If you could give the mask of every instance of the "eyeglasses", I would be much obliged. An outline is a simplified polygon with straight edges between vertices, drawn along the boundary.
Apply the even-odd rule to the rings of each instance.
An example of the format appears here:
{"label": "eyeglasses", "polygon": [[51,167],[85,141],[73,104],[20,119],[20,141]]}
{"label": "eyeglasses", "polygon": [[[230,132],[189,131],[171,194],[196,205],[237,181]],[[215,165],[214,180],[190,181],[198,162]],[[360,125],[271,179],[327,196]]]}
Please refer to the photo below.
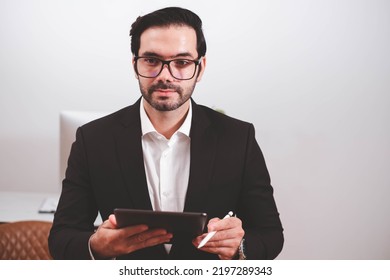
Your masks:
{"label": "eyeglasses", "polygon": [[164,65],[167,65],[170,73],[175,79],[180,80],[189,80],[193,78],[195,74],[197,66],[201,63],[202,58],[195,60],[183,59],[163,60],[158,58],[152,57],[135,57],[135,70],[137,74],[145,78],[154,78],[158,76],[162,72]]}

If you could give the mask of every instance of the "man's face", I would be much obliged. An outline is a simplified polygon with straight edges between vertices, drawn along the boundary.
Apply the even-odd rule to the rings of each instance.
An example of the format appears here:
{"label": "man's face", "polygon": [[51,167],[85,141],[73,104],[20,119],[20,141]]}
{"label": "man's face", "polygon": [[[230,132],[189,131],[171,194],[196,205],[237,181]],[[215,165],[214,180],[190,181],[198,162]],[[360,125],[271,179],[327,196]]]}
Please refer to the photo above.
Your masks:
{"label": "man's face", "polygon": [[[198,60],[196,32],[193,28],[186,26],[179,26],[173,25],[168,27],[155,27],[149,28],[142,33],[140,39],[140,47],[138,56],[158,58],[163,60],[180,59]],[[188,101],[192,94],[195,87],[196,82],[200,81],[205,67],[205,59],[202,59],[202,67],[198,76],[198,67],[193,78],[189,80],[179,80],[173,77],[169,71],[167,65],[164,65],[162,72],[156,78],[145,78],[137,75],[139,82],[141,92],[146,101],[155,109],[161,111],[171,111],[176,109]]]}

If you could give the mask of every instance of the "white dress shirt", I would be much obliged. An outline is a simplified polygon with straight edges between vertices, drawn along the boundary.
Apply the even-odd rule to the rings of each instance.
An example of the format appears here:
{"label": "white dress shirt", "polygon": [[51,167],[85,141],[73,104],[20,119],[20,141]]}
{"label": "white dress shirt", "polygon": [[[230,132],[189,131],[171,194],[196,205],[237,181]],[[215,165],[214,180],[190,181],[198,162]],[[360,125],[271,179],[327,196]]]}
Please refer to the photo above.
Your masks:
{"label": "white dress shirt", "polygon": [[171,211],[182,212],[184,208],[184,204],[188,185],[190,166],[190,134],[192,115],[192,107],[190,102],[188,114],[181,127],[168,139],[156,131],[146,113],[143,105],[145,101],[142,97],[140,109],[142,136],[142,144],[146,176],[149,194],[151,200],[152,206],[155,211]]}
{"label": "white dress shirt", "polygon": [[[181,127],[168,139],[156,131],[145,111],[144,106],[144,100],[142,97],[140,109],[140,113],[142,134],[142,144],[145,170],[149,194],[152,206],[155,211],[169,211],[182,212],[184,208],[185,199],[188,186],[190,166],[190,134],[192,115],[192,107],[190,102],[189,110],[185,119]],[[168,254],[171,249],[172,244],[163,244]]]}

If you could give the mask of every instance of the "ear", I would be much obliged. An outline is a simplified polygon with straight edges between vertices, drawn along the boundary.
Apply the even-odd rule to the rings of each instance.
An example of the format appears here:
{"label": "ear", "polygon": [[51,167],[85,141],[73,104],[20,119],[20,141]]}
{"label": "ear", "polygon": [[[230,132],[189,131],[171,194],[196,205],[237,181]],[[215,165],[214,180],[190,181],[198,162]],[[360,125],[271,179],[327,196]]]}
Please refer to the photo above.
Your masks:
{"label": "ear", "polygon": [[196,80],[198,82],[200,82],[206,67],[206,57],[204,56],[201,61],[198,67],[199,67],[200,70],[199,70]]}
{"label": "ear", "polygon": [[133,54],[132,57],[132,63],[135,76],[136,79],[139,79],[139,75],[138,77],[137,72],[135,68],[135,58]]}

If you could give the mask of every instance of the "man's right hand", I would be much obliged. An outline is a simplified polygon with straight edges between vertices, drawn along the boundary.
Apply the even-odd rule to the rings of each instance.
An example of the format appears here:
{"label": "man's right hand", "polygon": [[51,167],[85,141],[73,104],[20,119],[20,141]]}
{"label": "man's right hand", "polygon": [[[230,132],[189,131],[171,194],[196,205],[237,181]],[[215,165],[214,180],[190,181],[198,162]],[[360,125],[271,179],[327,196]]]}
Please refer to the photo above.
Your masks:
{"label": "man's right hand", "polygon": [[108,220],[104,221],[98,228],[96,232],[90,237],[90,246],[92,253],[95,258],[112,258],[133,252],[140,249],[153,246],[164,243],[169,242],[173,236],[171,233],[167,233],[166,229],[150,229],[150,231],[146,225],[131,226],[123,228],[118,228],[115,217],[114,215],[110,215]]}

